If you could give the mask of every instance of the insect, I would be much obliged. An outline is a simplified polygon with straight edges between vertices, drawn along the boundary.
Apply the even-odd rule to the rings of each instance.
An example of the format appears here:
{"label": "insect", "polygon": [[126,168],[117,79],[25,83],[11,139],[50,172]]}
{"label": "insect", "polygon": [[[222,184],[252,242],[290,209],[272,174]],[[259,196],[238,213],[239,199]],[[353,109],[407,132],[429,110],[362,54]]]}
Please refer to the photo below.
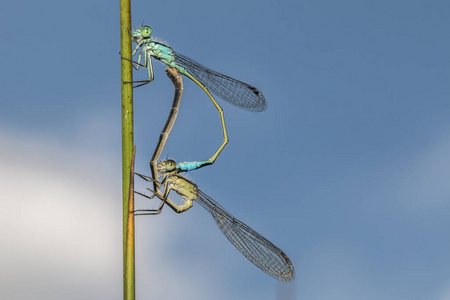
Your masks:
{"label": "insect", "polygon": [[[132,54],[133,57],[141,48],[137,62],[133,62],[133,67],[137,70],[141,67],[147,68],[148,72],[148,80],[134,82],[142,84],[134,86],[137,87],[149,83],[154,80],[154,75],[152,61],[152,57],[160,61],[169,67],[175,68],[183,75],[187,77],[197,84],[208,96],[219,113],[223,132],[223,142],[213,155],[199,166],[190,166],[194,169],[207,165],[213,164],[222,150],[229,141],[224,118],[223,110],[211,93],[236,106],[249,111],[258,112],[263,111],[268,107],[264,96],[258,89],[248,84],[207,68],[195,61],[174,51],[171,47],[155,39],[151,35],[153,30],[148,26],[143,26],[131,32],[132,39],[137,45]],[[144,57],[144,61],[141,65],[142,57]]]}
{"label": "insect", "polygon": [[[164,184],[164,191],[162,195],[149,189],[153,194],[150,196],[137,192],[136,193],[148,198],[158,197],[162,202],[157,210],[138,210],[134,211],[137,215],[159,214],[165,204],[169,205],[175,212],[181,213],[191,208],[194,201],[209,212],[222,232],[227,238],[243,255],[264,272],[277,279],[282,281],[289,282],[293,280],[295,276],[294,268],[290,260],[285,253],[265,238],[248,226],[234,217],[214,200],[199,189],[197,185],[185,177],[179,174],[181,171],[175,167],[178,165],[172,160],[161,161],[157,166],[158,172],[163,178],[160,183],[151,177],[136,173],[135,174],[147,181],[156,183],[160,189]],[[179,194],[185,200],[184,204],[178,205],[169,199],[169,195],[172,190]]]}

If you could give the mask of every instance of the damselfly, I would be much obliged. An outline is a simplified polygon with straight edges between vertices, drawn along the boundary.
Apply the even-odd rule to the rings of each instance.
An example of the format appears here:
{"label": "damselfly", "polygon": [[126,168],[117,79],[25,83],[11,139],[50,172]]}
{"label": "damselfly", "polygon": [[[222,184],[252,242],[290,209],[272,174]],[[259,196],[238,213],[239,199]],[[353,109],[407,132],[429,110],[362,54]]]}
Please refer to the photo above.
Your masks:
{"label": "damselfly", "polygon": [[[250,85],[207,68],[193,60],[172,50],[171,47],[151,37],[152,30],[148,25],[132,31],[132,39],[137,45],[132,54],[134,56],[142,47],[137,63],[132,65],[137,71],[141,66],[147,68],[149,79],[144,81],[136,81],[140,86],[153,81],[154,77],[152,62],[152,57],[160,61],[170,67],[176,68],[181,74],[186,76],[198,85],[208,96],[213,103],[220,115],[223,133],[223,142],[217,150],[202,166],[214,163],[215,160],[228,142],[228,136],[225,123],[223,111],[221,107],[210,93],[217,95],[224,100],[236,106],[249,111],[258,112],[265,110],[267,106],[265,98],[258,89]],[[144,61],[141,65],[142,56],[144,56]]]}
{"label": "damselfly", "polygon": [[[177,213],[181,213],[187,210],[193,206],[194,200],[209,212],[222,232],[233,245],[248,259],[259,268],[271,276],[279,280],[289,282],[293,280],[295,276],[294,268],[290,260],[284,252],[251,228],[234,217],[215,201],[199,189],[196,184],[179,174],[180,170],[176,168],[177,164],[172,160],[167,160],[157,164],[158,171],[164,178],[158,183],[154,178],[136,173],[135,174],[147,181],[156,183],[160,189],[164,184],[164,194],[147,189],[152,192],[151,196],[136,192],[138,194],[148,198],[158,197],[162,202],[159,208],[155,210],[137,210],[133,212],[138,215],[155,214],[159,214],[166,203]],[[184,200],[184,204],[178,205],[168,198],[169,194],[172,190],[179,194]]]}

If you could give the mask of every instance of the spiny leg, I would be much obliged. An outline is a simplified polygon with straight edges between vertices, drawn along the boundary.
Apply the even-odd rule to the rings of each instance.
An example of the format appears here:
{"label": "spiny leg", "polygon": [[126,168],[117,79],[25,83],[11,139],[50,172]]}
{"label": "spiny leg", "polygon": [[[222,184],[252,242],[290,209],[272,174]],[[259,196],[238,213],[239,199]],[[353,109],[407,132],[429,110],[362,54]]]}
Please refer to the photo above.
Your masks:
{"label": "spiny leg", "polygon": [[[151,56],[149,56],[147,51],[143,48],[140,53],[137,62],[127,58],[121,57],[121,58],[129,61],[132,63],[132,67],[136,70],[139,70],[140,67],[147,68],[148,72],[149,79],[147,80],[134,81],[130,82],[124,82],[127,83],[141,83],[132,87],[135,88],[140,87],[149,83],[153,81],[154,79],[153,67],[152,63]],[[141,64],[142,56],[144,53],[144,64]],[[137,52],[137,48],[133,53]]]}
{"label": "spiny leg", "polygon": [[[156,209],[148,210],[150,209],[135,210],[135,213],[138,212],[136,215],[147,214],[159,214],[163,207],[165,203],[177,213],[181,213],[187,210],[193,206],[193,199],[188,198],[184,195],[180,194],[186,202],[182,205],[178,205],[168,198],[171,190],[172,190],[172,187],[177,185],[177,180],[182,176],[173,175],[167,179],[164,190],[164,194],[162,195],[148,188],[146,188],[154,194],[150,196],[137,192],[135,192],[147,198],[151,198],[156,197],[162,200],[159,208],[155,210]],[[152,182],[155,179],[151,179]]]}
{"label": "spiny leg", "polygon": [[[157,209],[141,209],[135,210],[132,212],[136,215],[157,215],[161,213],[163,205],[164,205],[165,201],[162,201],[159,208]],[[147,198],[152,199],[155,195],[159,197],[157,194],[152,191],[154,195],[150,196],[146,195],[142,193],[135,191],[135,193],[142,196]]]}
{"label": "spiny leg", "polygon": [[135,176],[136,175],[140,177],[144,180],[148,182],[153,182],[159,189],[163,185],[166,179],[166,176],[164,176],[162,181],[160,182],[156,179],[152,177],[148,176],[138,173],[135,172]]}
{"label": "spiny leg", "polygon": [[[144,65],[140,63],[141,61],[142,55],[144,51],[145,53],[144,49],[142,49],[138,57],[138,61],[137,62],[131,59],[126,58],[121,56],[121,59],[123,59],[131,62],[132,63],[132,67],[136,70],[139,70],[140,66],[141,67],[147,68],[146,63],[145,61]],[[133,65],[136,64],[137,66]],[[119,54],[121,54],[120,51]],[[134,54],[131,55],[134,56]]]}
{"label": "spiny leg", "polygon": [[[164,199],[164,195],[163,195],[148,188],[147,188],[152,194],[151,196],[135,191],[134,192],[139,195],[149,199],[153,199],[155,196],[161,200],[163,200],[162,201],[158,209],[142,209],[134,210],[135,215],[155,215],[160,214],[164,205],[166,201],[166,199]],[[154,182],[158,187],[159,188],[164,184],[160,182],[159,182],[153,178],[148,176],[137,173],[134,173],[146,181],[150,182]]]}
{"label": "spiny leg", "polygon": [[[167,175],[164,175],[163,179],[160,183],[155,179],[149,176],[143,175],[138,173],[134,173],[146,181],[151,182],[157,185],[158,188],[155,192],[149,188],[146,189],[152,193],[151,196],[135,191],[135,193],[149,199],[153,199],[155,196],[162,201],[158,209],[145,209],[135,210],[135,215],[153,215],[160,214],[164,205],[164,204],[168,204],[175,212],[180,213],[188,209],[192,206],[192,203],[188,204],[180,205],[175,204],[172,200],[169,199],[169,195],[171,190],[169,183],[165,181],[170,181],[170,178],[168,179]],[[165,183],[164,194],[162,194],[158,189]]]}

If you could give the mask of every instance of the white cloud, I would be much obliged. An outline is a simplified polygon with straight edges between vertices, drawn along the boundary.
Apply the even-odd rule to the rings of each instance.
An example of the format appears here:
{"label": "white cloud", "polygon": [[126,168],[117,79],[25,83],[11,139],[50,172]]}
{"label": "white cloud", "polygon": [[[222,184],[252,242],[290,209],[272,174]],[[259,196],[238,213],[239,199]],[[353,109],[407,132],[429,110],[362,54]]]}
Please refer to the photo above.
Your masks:
{"label": "white cloud", "polygon": [[440,290],[438,293],[438,296],[434,299],[439,300],[450,300],[450,282],[447,282]]}
{"label": "white cloud", "polygon": [[358,248],[344,242],[334,241],[328,241],[314,248],[311,253],[303,255],[301,264],[304,276],[297,278],[300,282],[297,288],[299,299],[314,299],[329,300],[342,299],[351,300],[363,299],[367,300],[376,299],[392,299],[385,292],[382,286],[376,286],[370,267],[370,263],[364,260],[364,256],[358,253]]}
{"label": "white cloud", "polygon": [[[0,212],[2,244],[0,248],[1,265],[0,286],[2,298],[9,299],[122,299],[122,247],[121,172],[119,162],[115,166],[110,153],[97,154],[82,149],[90,149],[89,144],[83,148],[60,144],[44,136],[33,137],[17,132],[13,135],[0,134],[0,187],[2,191]],[[138,296],[150,299],[237,299],[241,296],[250,294],[260,299],[273,299],[277,283],[274,279],[264,277],[263,286],[254,289],[244,284],[245,274],[238,274],[243,269],[257,275],[262,274],[241,256],[221,234],[208,215],[197,206],[194,211],[181,215],[176,214],[166,208],[160,217],[137,217],[136,242],[137,265],[136,272]],[[238,287],[227,282],[231,278],[243,283]],[[206,222],[207,230],[203,233],[204,226],[202,222]]]}
{"label": "white cloud", "polygon": [[435,212],[444,208],[449,208],[450,190],[450,186],[447,179],[450,178],[450,134],[445,134],[426,147],[411,160],[406,163],[393,178],[397,186],[395,195],[402,205],[406,208],[413,211],[424,213]]}
{"label": "white cloud", "polygon": [[24,137],[17,133],[10,136],[4,135],[0,136],[0,188],[2,192],[0,213],[1,225],[0,230],[3,242],[0,251],[3,278],[0,284],[3,297],[13,299],[78,299],[93,293],[109,297],[121,292],[121,248],[121,236],[120,187],[115,186],[111,179],[120,179],[120,175],[103,174],[107,162],[97,158],[94,169],[90,163],[94,157],[75,151],[44,138]]}

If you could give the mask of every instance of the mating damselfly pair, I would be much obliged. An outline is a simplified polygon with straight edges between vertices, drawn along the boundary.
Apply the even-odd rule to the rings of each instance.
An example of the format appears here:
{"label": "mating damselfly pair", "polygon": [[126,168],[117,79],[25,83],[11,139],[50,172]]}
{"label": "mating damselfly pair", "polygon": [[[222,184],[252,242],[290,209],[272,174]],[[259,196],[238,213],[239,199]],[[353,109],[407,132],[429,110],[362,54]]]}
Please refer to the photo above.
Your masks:
{"label": "mating damselfly pair", "polygon": [[[151,196],[136,192],[141,195],[148,198],[158,197],[162,201],[159,208],[155,210],[135,210],[136,214],[159,214],[165,203],[175,211],[181,213],[192,207],[194,200],[210,213],[218,226],[231,243],[247,258],[258,267],[271,276],[279,280],[288,282],[294,280],[294,268],[288,257],[277,247],[258,233],[234,217],[210,197],[198,189],[197,185],[178,173],[194,170],[213,163],[228,142],[228,138],[223,111],[210,92],[217,95],[224,100],[236,106],[246,110],[257,112],[265,110],[267,106],[265,98],[259,90],[252,86],[207,68],[193,60],[174,51],[167,45],[151,37],[152,29],[148,26],[144,26],[133,31],[132,39],[137,45],[132,54],[133,56],[141,49],[135,68],[144,67],[148,70],[148,80],[136,82],[140,86],[153,81],[154,77],[152,61],[152,57],[175,69],[196,83],[209,97],[220,115],[223,133],[223,142],[211,158],[205,161],[193,162],[186,162],[177,164],[172,159],[161,162],[157,165],[158,178],[136,174],[146,181],[153,182],[155,191],[148,189],[152,192]],[[172,190],[178,193],[186,202],[179,206],[169,199],[169,195]],[[164,186],[164,193],[158,190]],[[160,153],[162,149],[157,149],[155,153]],[[163,177],[160,182],[158,177]],[[143,55],[144,61],[141,65]]]}

